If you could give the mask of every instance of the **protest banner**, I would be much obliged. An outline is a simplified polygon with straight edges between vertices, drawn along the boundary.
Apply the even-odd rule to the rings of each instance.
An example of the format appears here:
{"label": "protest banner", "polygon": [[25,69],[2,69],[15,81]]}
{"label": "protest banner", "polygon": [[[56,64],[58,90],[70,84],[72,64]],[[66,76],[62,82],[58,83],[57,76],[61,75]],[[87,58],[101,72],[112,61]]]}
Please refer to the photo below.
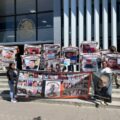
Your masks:
{"label": "protest banner", "polygon": [[17,48],[19,47],[15,46],[11,46],[13,47],[3,47],[2,51],[1,55],[2,53],[2,61],[5,62],[11,62],[15,61],[15,55],[17,52]]}
{"label": "protest banner", "polygon": [[15,58],[16,59],[15,57],[17,53],[17,48],[19,47],[15,46],[8,47],[2,46],[0,46],[0,54],[1,52],[0,56],[1,64],[0,62],[1,66],[1,71],[6,71],[6,70],[9,65],[10,62],[11,64],[11,62],[16,64]]}
{"label": "protest banner", "polygon": [[96,42],[90,41],[92,42],[84,41],[86,42],[82,42],[80,48],[80,52],[81,54],[92,53],[97,53],[98,51],[98,43]]}
{"label": "protest banner", "polygon": [[40,55],[37,55],[27,56],[24,55],[20,57],[22,57],[22,69],[25,70],[38,70],[39,69],[40,61]]}
{"label": "protest banner", "polygon": [[101,59],[100,55],[93,55],[85,54],[87,55],[83,55],[81,62],[82,70],[84,72],[93,72],[98,71],[99,68],[100,70],[101,66]]}
{"label": "protest banner", "polygon": [[28,71],[20,71],[19,76],[17,88],[18,93],[18,96],[22,95],[35,96],[39,96],[44,95],[44,97],[49,98],[79,98],[88,99],[89,97],[90,85],[92,77],[92,74],[90,73],[54,73],[46,72],[36,71],[32,71],[26,70]]}
{"label": "protest banner", "polygon": [[79,53],[79,51],[78,47],[63,47],[62,50],[62,55],[63,55],[65,59],[70,59],[70,62],[73,64],[77,64],[78,57]]}
{"label": "protest banner", "polygon": [[44,55],[46,60],[56,59],[60,58],[60,49],[61,51],[60,45],[50,44],[45,44],[44,47],[44,51],[45,51]]}
{"label": "protest banner", "polygon": [[91,78],[91,74],[89,73],[83,73],[69,74],[68,72],[67,77],[67,79],[62,81],[62,88],[63,86],[62,93],[62,98],[86,98],[86,100],[89,96],[89,91]]}
{"label": "protest banner", "polygon": [[[46,79],[45,92],[45,97],[52,98],[82,98],[87,99],[89,96],[89,92],[91,77],[91,73],[61,73],[61,76],[59,73],[58,80],[57,79],[53,80],[55,79],[48,81]],[[48,85],[50,82],[51,84],[48,87]],[[58,91],[57,89],[58,87]],[[53,93],[55,94],[52,94]]]}
{"label": "protest banner", "polygon": [[111,97],[112,99],[112,74],[104,73],[95,73],[93,77],[94,87],[94,96],[97,100],[98,99],[102,100],[106,102],[111,102],[112,101]]}
{"label": "protest banner", "polygon": [[17,89],[17,95],[20,96],[27,96],[25,95],[30,96],[42,96],[42,89],[43,85],[41,84],[43,84],[42,77],[39,73],[27,71],[20,71],[18,80]]}
{"label": "protest banner", "polygon": [[41,50],[41,45],[29,45],[25,44],[24,49],[24,55],[31,55],[40,54]]}

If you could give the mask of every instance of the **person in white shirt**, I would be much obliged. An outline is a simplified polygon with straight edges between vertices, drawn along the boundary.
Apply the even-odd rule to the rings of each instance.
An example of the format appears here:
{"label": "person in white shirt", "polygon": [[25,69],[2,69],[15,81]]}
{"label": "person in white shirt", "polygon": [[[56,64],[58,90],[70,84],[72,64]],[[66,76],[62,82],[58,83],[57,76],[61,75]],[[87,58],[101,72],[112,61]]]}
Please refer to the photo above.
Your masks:
{"label": "person in white shirt", "polygon": [[107,66],[109,65],[106,63],[108,62],[104,61],[102,63],[103,70],[102,68],[101,73],[107,73],[111,74],[112,72],[111,68]]}

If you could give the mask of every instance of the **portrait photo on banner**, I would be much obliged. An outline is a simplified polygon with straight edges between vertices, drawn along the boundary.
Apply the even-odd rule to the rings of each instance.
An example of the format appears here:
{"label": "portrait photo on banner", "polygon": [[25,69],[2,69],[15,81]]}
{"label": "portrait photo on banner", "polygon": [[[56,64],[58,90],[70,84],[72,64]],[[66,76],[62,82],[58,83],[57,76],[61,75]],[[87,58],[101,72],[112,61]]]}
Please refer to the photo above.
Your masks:
{"label": "portrait photo on banner", "polygon": [[78,59],[79,51],[78,47],[63,47],[62,50],[62,57],[63,55],[65,59],[70,59],[70,61],[72,64],[76,64]]}
{"label": "portrait photo on banner", "polygon": [[83,55],[81,63],[83,73],[84,72],[93,72],[98,71],[99,68],[100,70],[101,66],[101,57],[98,55]]}
{"label": "portrait photo on banner", "polygon": [[56,59],[60,58],[60,53],[61,49],[60,45],[50,44],[45,44],[44,47],[44,52],[45,50],[44,55],[46,60]]}
{"label": "portrait photo on banner", "polygon": [[15,56],[17,52],[17,48],[19,47],[15,46],[12,46],[10,47],[3,47],[1,54],[2,54],[2,60],[6,62],[11,62],[15,60]]}
{"label": "portrait photo on banner", "polygon": [[46,81],[45,86],[45,97],[52,98],[54,98],[61,97],[61,93],[60,95],[61,89],[61,81]]}
{"label": "portrait photo on banner", "polygon": [[111,97],[112,99],[111,95],[112,97],[112,74],[102,73],[96,73],[98,74],[94,74],[93,78],[94,86],[94,94],[95,98],[106,101],[107,102],[111,102],[112,101]]}
{"label": "portrait photo on banner", "polygon": [[98,52],[98,43],[96,42],[90,42],[86,41],[88,42],[84,41],[86,42],[82,42],[80,48],[80,53],[94,53]]}
{"label": "portrait photo on banner", "polygon": [[22,59],[22,69],[25,70],[38,70],[39,69],[40,61],[40,55],[36,55],[32,56],[33,55],[29,56],[22,55],[21,57]]}
{"label": "portrait photo on banner", "polygon": [[40,54],[41,50],[41,45],[31,45],[25,44],[24,49],[24,55],[31,55]]}

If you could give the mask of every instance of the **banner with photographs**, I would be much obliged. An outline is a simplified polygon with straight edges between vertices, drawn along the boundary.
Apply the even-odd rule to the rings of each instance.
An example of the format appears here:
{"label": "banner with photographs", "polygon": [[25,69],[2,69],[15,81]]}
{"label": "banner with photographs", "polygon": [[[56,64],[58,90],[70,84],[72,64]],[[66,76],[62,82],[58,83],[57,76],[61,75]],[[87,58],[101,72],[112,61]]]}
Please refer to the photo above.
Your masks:
{"label": "banner with photographs", "polygon": [[60,45],[50,44],[45,44],[44,47],[44,51],[45,51],[44,55],[46,60],[56,59],[60,58],[60,54],[61,50]]}
{"label": "banner with photographs", "polygon": [[86,41],[88,42],[82,42],[80,48],[80,54],[93,53],[97,53],[98,51],[98,43],[96,42],[90,42]]}
{"label": "banner with photographs", "polygon": [[20,96],[41,96],[42,94],[42,90],[43,84],[42,75],[38,74],[40,73],[32,72],[24,71],[20,71],[19,76],[17,87],[17,95]]}
{"label": "banner with photographs", "polygon": [[41,50],[41,45],[29,45],[25,44],[24,49],[24,55],[31,55],[40,54]]}
{"label": "banner with photographs", "polygon": [[46,81],[45,88],[45,97],[51,98],[55,97],[53,98],[60,97],[61,97],[61,93],[60,95],[61,89],[61,81]]}
{"label": "banner with photographs", "polygon": [[72,64],[76,64],[78,59],[79,51],[78,47],[66,47],[62,48],[62,55],[63,55],[65,59],[70,59],[70,61]]}
{"label": "banner with photographs", "polygon": [[78,73],[76,74],[67,74],[67,78],[62,81],[62,97],[65,98],[77,98],[75,97],[80,98],[88,98],[89,96],[89,91],[91,78],[91,74],[89,73]]}
{"label": "banner with photographs", "polygon": [[120,68],[120,54],[108,54],[105,56],[105,60],[106,60],[109,67],[114,70],[119,70]]}
{"label": "banner with photographs", "polygon": [[49,76],[54,76],[53,79],[48,76],[48,81],[46,77],[45,92],[45,97],[52,98],[82,98],[87,99],[89,97],[89,93],[91,77],[91,73],[68,73],[64,74],[66,73],[62,73],[58,75],[51,75]]}
{"label": "banner with photographs", "polygon": [[82,68],[82,71],[85,72],[93,72],[98,71],[99,68],[100,70],[101,66],[101,57],[98,55],[89,55],[85,54],[87,55],[83,55],[81,64]]}
{"label": "banner with photographs", "polygon": [[22,58],[22,70],[38,70],[39,69],[40,61],[40,55],[37,55],[33,56],[35,55],[30,56],[26,56],[25,55],[21,56]]}
{"label": "banner with photographs", "polygon": [[93,75],[94,89],[94,95],[96,99],[99,99],[107,102],[111,102],[112,101],[111,96],[112,98],[112,74],[102,73],[96,73]]}

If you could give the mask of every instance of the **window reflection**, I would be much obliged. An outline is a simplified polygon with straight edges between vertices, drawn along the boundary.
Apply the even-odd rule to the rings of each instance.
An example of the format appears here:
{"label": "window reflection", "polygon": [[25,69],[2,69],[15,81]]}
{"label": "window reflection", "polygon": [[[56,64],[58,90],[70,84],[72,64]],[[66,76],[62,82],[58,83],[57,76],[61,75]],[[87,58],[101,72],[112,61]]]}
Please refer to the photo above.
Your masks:
{"label": "window reflection", "polygon": [[22,16],[18,16],[17,19],[17,42],[33,41],[36,41],[36,16],[34,15],[26,15]]}
{"label": "window reflection", "polygon": [[35,13],[36,11],[36,6],[35,8],[36,2],[36,0],[16,0],[16,7],[17,11],[16,9],[17,13],[17,14],[28,13]]}
{"label": "window reflection", "polygon": [[38,11],[49,11],[53,10],[53,0],[38,0]]}
{"label": "window reflection", "polygon": [[38,40],[41,41],[52,41],[53,39],[53,13],[51,12],[49,13],[43,13],[38,15]]}
{"label": "window reflection", "polygon": [[14,0],[0,0],[0,16],[11,15],[15,14],[14,13]]}
{"label": "window reflection", "polygon": [[14,34],[14,17],[3,17],[1,18],[0,19],[0,42],[14,42],[15,35]]}
{"label": "window reflection", "polygon": [[49,28],[53,27],[53,13],[51,11],[50,13],[46,13],[38,14],[38,28],[40,29],[45,28]]}

